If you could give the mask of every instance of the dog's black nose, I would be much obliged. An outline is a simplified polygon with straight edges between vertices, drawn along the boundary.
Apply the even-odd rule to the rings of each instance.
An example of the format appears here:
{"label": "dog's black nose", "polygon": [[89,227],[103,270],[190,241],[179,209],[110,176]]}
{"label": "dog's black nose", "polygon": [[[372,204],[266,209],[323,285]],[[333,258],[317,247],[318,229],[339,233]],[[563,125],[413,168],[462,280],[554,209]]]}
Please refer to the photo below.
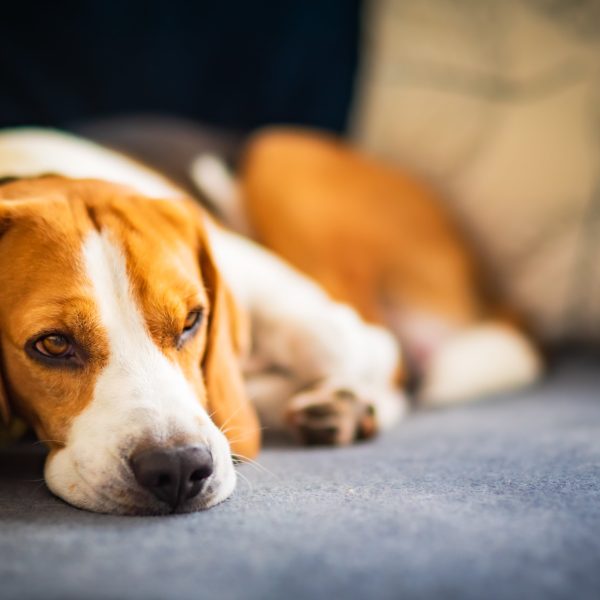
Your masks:
{"label": "dog's black nose", "polygon": [[152,449],[143,451],[136,454],[131,458],[131,466],[136,479],[141,486],[148,490],[157,498],[167,503],[173,509],[199,494],[204,482],[213,473],[213,462],[211,453],[206,446],[191,446],[166,449]]}

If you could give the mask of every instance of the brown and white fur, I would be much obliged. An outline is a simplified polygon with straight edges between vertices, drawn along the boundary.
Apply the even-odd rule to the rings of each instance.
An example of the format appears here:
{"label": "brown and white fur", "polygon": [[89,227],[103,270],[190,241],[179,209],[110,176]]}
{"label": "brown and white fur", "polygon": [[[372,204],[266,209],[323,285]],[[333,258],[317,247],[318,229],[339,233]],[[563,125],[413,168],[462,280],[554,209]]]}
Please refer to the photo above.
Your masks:
{"label": "brown and white fur", "polygon": [[[50,490],[71,504],[94,511],[128,514],[157,514],[205,509],[230,496],[237,481],[231,455],[249,459],[259,451],[260,432],[251,398],[266,426],[290,428],[303,442],[347,443],[390,426],[403,413],[404,401],[394,382],[402,364],[396,342],[384,328],[364,322],[350,306],[333,301],[317,284],[252,242],[224,229],[166,179],[125,157],[80,139],[51,131],[25,129],[0,132],[0,175],[18,178],[0,185],[0,412],[5,421],[16,414],[25,420],[50,449],[44,473]],[[133,464],[139,454],[190,447],[210,456],[211,468],[202,475],[202,490],[165,501],[139,483]],[[46,336],[58,335],[69,341],[69,353],[59,359],[44,354]],[[188,317],[200,314],[192,334],[185,329]]]}
{"label": "brown and white fur", "polygon": [[436,193],[399,169],[368,158],[332,136],[308,130],[273,127],[254,135],[244,149],[237,180],[233,180],[214,156],[200,156],[190,170],[196,182],[229,223],[254,238],[319,283],[332,297],[353,307],[368,322],[379,324],[394,332],[406,354],[411,370],[419,379],[418,398],[425,405],[443,405],[478,398],[531,383],[542,373],[539,354],[514,317],[508,318],[506,309],[500,310],[483,286],[482,269]]}

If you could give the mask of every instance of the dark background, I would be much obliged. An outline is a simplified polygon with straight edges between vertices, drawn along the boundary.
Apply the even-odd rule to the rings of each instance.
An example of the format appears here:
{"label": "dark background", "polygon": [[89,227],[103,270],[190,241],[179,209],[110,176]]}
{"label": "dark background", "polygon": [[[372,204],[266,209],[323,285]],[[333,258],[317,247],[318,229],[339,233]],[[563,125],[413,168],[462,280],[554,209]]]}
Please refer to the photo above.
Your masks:
{"label": "dark background", "polygon": [[358,59],[360,0],[272,0],[267,2],[154,0],[115,1],[73,1],[61,2],[5,2],[0,15],[0,126],[43,125],[69,128],[86,121],[109,116],[148,113],[170,114],[244,132],[266,123],[279,122],[306,124],[342,132],[345,126]]}

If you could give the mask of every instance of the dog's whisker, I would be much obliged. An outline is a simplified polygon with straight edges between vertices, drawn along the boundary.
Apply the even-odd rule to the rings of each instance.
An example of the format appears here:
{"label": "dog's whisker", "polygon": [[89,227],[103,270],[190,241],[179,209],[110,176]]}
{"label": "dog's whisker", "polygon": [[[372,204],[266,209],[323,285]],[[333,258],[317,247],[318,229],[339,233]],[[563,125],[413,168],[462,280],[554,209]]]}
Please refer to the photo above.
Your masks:
{"label": "dog's whisker", "polygon": [[[231,427],[223,431],[220,432],[224,434],[226,433],[226,432],[238,430],[245,430],[245,428],[243,427]],[[264,431],[268,429],[268,427],[264,426],[257,428],[259,432],[260,431]],[[244,438],[240,438],[235,441],[241,441],[239,440],[245,439],[254,432],[248,432],[246,436]]]}
{"label": "dog's whisker", "polygon": [[232,439],[228,439],[230,445],[233,444],[240,442],[246,441],[248,438],[248,436],[243,436],[243,437]]}
{"label": "dog's whisker", "polygon": [[[253,435],[253,432],[249,432],[245,435],[237,438],[231,439],[228,438],[228,442],[231,444],[235,444],[234,443],[246,441],[247,439]],[[261,431],[264,428],[260,428]]]}
{"label": "dog's whisker", "polygon": [[251,492],[253,493],[254,490],[251,482],[245,475],[238,471],[237,470],[237,475],[242,478],[243,481],[247,484],[250,489]]}
{"label": "dog's whisker", "polygon": [[239,454],[231,454],[237,460],[243,463],[253,467],[260,472],[263,472],[273,477],[277,478],[277,475],[258,462],[254,460]]}
{"label": "dog's whisker", "polygon": [[242,406],[238,406],[238,408],[230,414],[228,418],[222,423],[219,429],[222,431],[225,427],[231,420],[233,418],[238,414],[243,407]]}
{"label": "dog's whisker", "polygon": [[[223,431],[220,432],[225,435],[230,432],[232,431],[241,430],[245,430],[245,427],[239,426],[233,426],[229,428],[228,428]],[[264,431],[268,428],[266,427],[262,427],[258,428],[258,431]],[[250,435],[250,434],[251,433],[247,434]]]}
{"label": "dog's whisker", "polygon": [[228,432],[244,429],[241,427],[237,426],[233,426],[221,431],[222,435],[227,435]]}
{"label": "dog's whisker", "polygon": [[49,439],[45,439],[43,440],[37,440],[34,442],[32,442],[32,446],[34,446],[42,444],[51,443],[64,444],[64,441]]}
{"label": "dog's whisker", "polygon": [[[34,486],[29,495],[29,499],[31,499],[34,495],[38,493],[41,488],[45,486],[45,481],[46,480],[43,479],[39,480],[31,480],[31,482],[36,483],[37,481],[38,485]],[[27,482],[27,479],[23,481]]]}
{"label": "dog's whisker", "polygon": [[238,459],[239,458],[244,462],[270,475],[275,476],[275,474],[262,464],[252,459],[238,455]]}

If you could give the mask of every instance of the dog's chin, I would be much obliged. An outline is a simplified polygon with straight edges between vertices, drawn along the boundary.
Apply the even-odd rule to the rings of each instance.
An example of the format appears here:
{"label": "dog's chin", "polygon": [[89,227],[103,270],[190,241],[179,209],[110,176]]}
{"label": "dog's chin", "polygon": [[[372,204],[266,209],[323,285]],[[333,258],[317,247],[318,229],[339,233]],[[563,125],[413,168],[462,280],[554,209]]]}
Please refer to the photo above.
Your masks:
{"label": "dog's chin", "polygon": [[232,463],[225,465],[206,481],[203,489],[198,496],[187,501],[174,509],[168,504],[157,499],[131,481],[116,478],[93,477],[93,474],[77,468],[77,462],[70,459],[67,452],[63,450],[46,463],[45,470],[46,484],[52,493],[67,503],[79,509],[97,513],[127,516],[160,516],[198,512],[208,509],[226,500],[234,491],[237,477]]}
{"label": "dog's chin", "polygon": [[226,500],[233,493],[235,486],[235,477],[232,483],[224,486],[219,482],[207,481],[207,488],[214,491],[207,493],[202,493],[197,497],[174,508],[165,503],[152,498],[150,494],[143,494],[137,490],[124,490],[112,497],[103,492],[96,493],[92,490],[85,491],[85,482],[82,487],[72,487],[67,491],[48,484],[50,491],[65,502],[79,509],[97,513],[126,516],[164,516],[174,514],[184,514],[204,511]]}

